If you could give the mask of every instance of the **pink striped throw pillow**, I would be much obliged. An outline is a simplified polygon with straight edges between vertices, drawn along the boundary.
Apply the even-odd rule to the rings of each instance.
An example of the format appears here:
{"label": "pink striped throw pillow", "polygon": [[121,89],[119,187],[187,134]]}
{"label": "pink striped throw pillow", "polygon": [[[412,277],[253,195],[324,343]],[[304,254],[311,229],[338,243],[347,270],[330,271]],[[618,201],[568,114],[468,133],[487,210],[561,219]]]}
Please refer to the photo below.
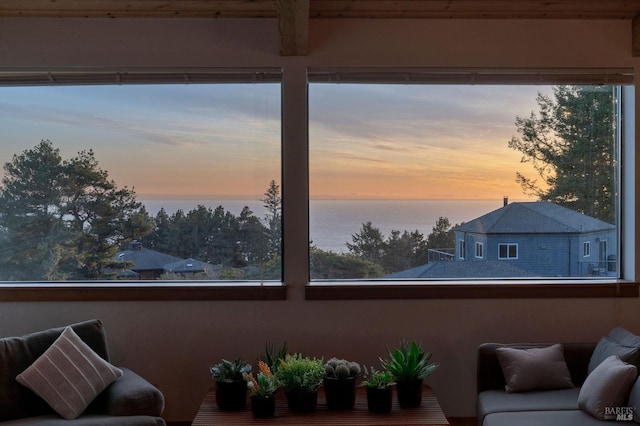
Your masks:
{"label": "pink striped throw pillow", "polygon": [[115,380],[123,374],[122,370],[115,367],[103,359],[78,337],[71,327],[67,327],[56,341],[29,367],[16,377],[17,381],[30,389],[43,399],[59,414],[66,419],[76,419],[98,395]]}

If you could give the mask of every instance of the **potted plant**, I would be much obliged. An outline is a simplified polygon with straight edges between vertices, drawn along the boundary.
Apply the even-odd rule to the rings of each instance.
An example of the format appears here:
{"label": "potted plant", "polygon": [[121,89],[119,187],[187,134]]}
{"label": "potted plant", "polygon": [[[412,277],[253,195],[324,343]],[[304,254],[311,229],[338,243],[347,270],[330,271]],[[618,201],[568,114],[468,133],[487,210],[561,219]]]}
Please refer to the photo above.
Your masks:
{"label": "potted plant", "polygon": [[247,382],[243,376],[251,371],[251,365],[242,359],[238,357],[235,361],[229,361],[224,359],[219,363],[211,367],[211,372],[216,384],[216,401],[217,405],[221,410],[228,411],[237,411],[242,409],[246,406],[247,392]]}
{"label": "potted plant", "polygon": [[402,340],[399,347],[393,350],[388,350],[389,359],[380,359],[384,369],[392,374],[395,379],[399,405],[403,408],[409,408],[419,406],[422,400],[422,385],[424,378],[433,372],[438,366],[437,364],[429,363],[431,354],[426,352],[415,342],[408,343]]}
{"label": "potted plant", "polygon": [[322,382],[324,374],[323,360],[314,358],[305,357],[300,354],[289,354],[281,361],[276,374],[276,378],[284,390],[288,405],[289,411],[301,413],[315,411],[317,403],[318,390]]}
{"label": "potted plant", "polygon": [[327,407],[331,410],[345,410],[352,409],[355,403],[355,384],[356,378],[361,372],[360,366],[357,362],[352,362],[342,359],[338,359],[334,357],[329,360],[324,366],[324,378],[323,380]]}
{"label": "potted plant", "polygon": [[368,369],[363,367],[364,372],[362,385],[366,387],[367,395],[367,404],[369,412],[378,413],[390,413],[392,408],[392,388],[395,383],[393,375],[388,371],[384,370],[380,371],[373,368]]}
{"label": "potted plant", "polygon": [[278,383],[276,379],[268,365],[262,361],[258,361],[258,367],[259,371],[254,378],[253,373],[245,373],[244,377],[247,382],[247,386],[249,389],[252,413],[257,417],[272,417],[275,412],[275,395],[278,389]]}

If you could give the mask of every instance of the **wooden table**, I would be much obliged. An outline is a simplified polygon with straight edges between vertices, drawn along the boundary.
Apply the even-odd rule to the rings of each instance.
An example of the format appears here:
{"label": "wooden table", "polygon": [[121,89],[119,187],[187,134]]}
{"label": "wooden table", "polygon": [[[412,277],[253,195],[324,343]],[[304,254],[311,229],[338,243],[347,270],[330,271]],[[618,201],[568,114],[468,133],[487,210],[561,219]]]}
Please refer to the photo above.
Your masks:
{"label": "wooden table", "polygon": [[374,414],[367,411],[366,390],[358,386],[356,394],[356,402],[353,410],[345,411],[329,411],[326,407],[324,399],[324,393],[321,388],[319,393],[317,410],[313,413],[301,414],[292,413],[288,411],[286,399],[280,391],[276,403],[275,417],[263,419],[255,418],[252,414],[248,400],[245,410],[237,412],[225,412],[218,409],[215,402],[215,390],[207,393],[191,426],[220,425],[288,425],[306,426],[323,425],[376,426],[395,425],[420,425],[445,426],[449,424],[437,400],[430,387],[424,387],[421,406],[409,409],[402,409],[398,406],[395,393],[391,414]]}

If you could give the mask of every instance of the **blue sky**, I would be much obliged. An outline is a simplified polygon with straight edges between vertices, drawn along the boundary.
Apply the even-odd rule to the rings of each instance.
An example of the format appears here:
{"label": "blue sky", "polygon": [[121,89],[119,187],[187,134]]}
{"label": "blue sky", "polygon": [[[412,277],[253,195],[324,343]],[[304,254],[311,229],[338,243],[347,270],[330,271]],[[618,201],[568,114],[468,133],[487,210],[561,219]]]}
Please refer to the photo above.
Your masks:
{"label": "blue sky", "polygon": [[[134,187],[140,198],[260,198],[271,179],[280,179],[280,86],[275,84],[213,85],[68,86],[0,88],[0,162],[10,161],[12,155],[34,146],[42,139],[50,139],[66,159],[83,149],[93,149],[100,164],[119,185]],[[438,86],[311,84],[310,89],[310,188],[313,198],[494,199],[507,195],[514,199],[524,198],[515,180],[515,171],[532,172],[519,162],[520,155],[507,147],[507,142],[515,133],[514,119],[518,115],[528,115],[536,108],[535,97],[539,91],[550,93],[549,86]]]}

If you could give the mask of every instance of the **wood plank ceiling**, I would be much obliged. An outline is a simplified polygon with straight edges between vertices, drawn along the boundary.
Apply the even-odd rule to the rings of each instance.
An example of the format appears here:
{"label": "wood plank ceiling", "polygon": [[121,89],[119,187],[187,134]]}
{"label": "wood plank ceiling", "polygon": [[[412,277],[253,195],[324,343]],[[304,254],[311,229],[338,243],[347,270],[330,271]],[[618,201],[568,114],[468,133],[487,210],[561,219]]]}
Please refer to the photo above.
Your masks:
{"label": "wood plank ceiling", "polygon": [[342,18],[365,19],[411,18],[418,19],[615,19],[628,20],[633,29],[633,56],[640,56],[640,0],[0,0],[0,17],[112,18],[268,18],[277,19],[281,38],[281,55],[305,55],[307,51],[308,25],[309,19],[338,19]]}

